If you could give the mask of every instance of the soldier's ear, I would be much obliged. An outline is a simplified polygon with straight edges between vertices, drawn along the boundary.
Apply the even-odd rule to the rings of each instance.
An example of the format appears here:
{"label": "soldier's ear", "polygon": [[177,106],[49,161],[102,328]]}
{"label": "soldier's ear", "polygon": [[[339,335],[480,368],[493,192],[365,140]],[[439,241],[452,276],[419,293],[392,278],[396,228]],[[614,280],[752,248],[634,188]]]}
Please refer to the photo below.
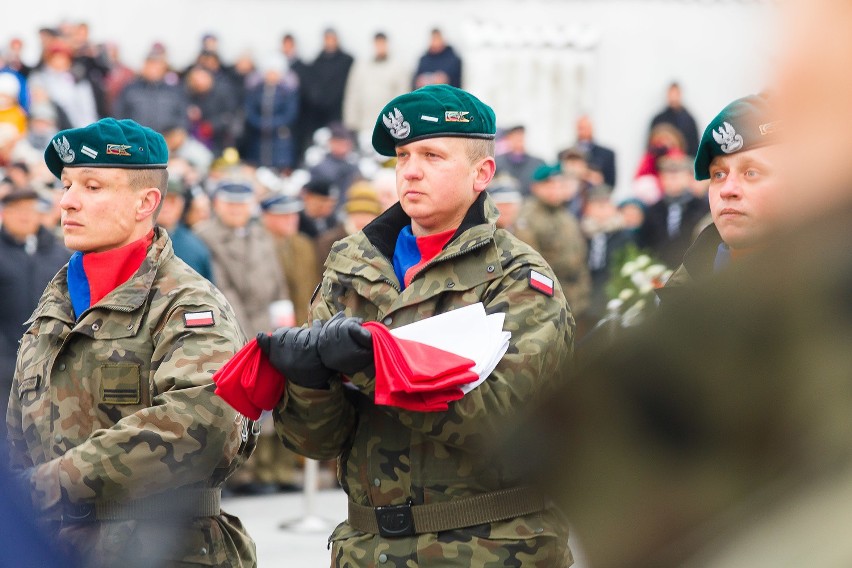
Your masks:
{"label": "soldier's ear", "polygon": [[476,176],[474,180],[474,190],[477,192],[481,192],[485,190],[495,174],[496,170],[496,164],[493,157],[486,157],[481,160],[475,165],[476,171]]}
{"label": "soldier's ear", "polygon": [[162,199],[162,192],[157,188],[146,188],[139,191],[139,198],[137,202],[136,220],[141,221],[152,216],[157,212]]}

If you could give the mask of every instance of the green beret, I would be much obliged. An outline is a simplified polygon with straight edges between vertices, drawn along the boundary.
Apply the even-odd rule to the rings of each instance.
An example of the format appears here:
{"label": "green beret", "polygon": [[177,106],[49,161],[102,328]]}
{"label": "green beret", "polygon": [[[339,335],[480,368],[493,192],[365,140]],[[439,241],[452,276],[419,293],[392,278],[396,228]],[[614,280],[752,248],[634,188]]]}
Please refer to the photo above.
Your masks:
{"label": "green beret", "polygon": [[560,164],[549,165],[547,164],[542,164],[536,168],[531,179],[535,182],[542,182],[558,176],[562,173]]}
{"label": "green beret", "polygon": [[64,167],[91,167],[133,169],[153,169],[166,168],[168,163],[168,149],[162,135],[129,119],[120,120],[105,118],[86,127],[64,130],[56,134],[46,148],[44,154],[45,162],[50,171],[59,179]]}
{"label": "green beret", "polygon": [[429,138],[444,137],[454,137],[494,139],[496,134],[496,121],[494,110],[466,91],[447,85],[430,85],[397,97],[388,103],[383,109],[375,124],[372,139],[373,148],[380,154],[386,156],[395,156],[395,146]]}
{"label": "green beret", "polygon": [[708,126],[704,132],[696,155],[694,167],[696,180],[706,180],[710,178],[709,167],[715,157],[746,151],[779,142],[780,122],[766,95],[753,95],[733,101],[718,114]]}

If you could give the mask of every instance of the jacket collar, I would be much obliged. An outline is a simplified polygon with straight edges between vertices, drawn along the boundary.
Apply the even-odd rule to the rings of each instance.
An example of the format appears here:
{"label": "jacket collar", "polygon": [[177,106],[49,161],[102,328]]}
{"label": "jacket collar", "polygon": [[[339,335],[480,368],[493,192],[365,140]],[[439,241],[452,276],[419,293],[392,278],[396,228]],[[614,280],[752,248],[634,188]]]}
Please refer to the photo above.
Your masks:
{"label": "jacket collar", "polygon": [[[174,254],[168,233],[160,227],[155,227],[154,240],[137,272],[127,281],[108,294],[99,302],[97,307],[132,313],[144,304],[149,295],[160,264]],[[65,269],[61,270],[47,288],[45,297],[31,320],[37,315],[52,317],[73,324],[73,313],[67,287],[67,264]]]}
{"label": "jacket collar", "polygon": [[[364,228],[363,232],[368,241],[384,256],[388,259],[392,258],[396,244],[397,237],[402,229],[411,224],[411,218],[405,213],[400,204],[398,202]],[[452,247],[462,234],[475,227],[483,225],[492,225],[491,234],[493,234],[493,226],[499,214],[490,197],[483,190],[468,210],[459,227],[445,246],[444,251]]]}
{"label": "jacket collar", "polygon": [[711,276],[714,272],[714,265],[719,246],[723,241],[714,223],[710,225],[702,231],[684,255],[683,264],[690,276],[694,280],[702,280]]}

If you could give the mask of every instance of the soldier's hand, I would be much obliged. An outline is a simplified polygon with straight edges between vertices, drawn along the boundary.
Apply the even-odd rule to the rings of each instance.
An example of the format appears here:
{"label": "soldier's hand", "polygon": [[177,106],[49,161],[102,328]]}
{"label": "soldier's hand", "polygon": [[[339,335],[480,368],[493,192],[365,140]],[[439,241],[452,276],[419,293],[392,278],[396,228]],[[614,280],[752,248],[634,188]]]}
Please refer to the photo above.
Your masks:
{"label": "soldier's hand", "polygon": [[361,371],[373,364],[373,346],[371,333],[361,325],[361,318],[346,317],[341,311],[324,324],[320,333],[318,348],[323,364],[329,368],[347,375],[351,375]]}
{"label": "soldier's hand", "polygon": [[272,366],[284,375],[287,380],[299,386],[315,389],[328,389],[330,379],[335,373],[324,365],[321,360],[317,348],[318,340],[322,327],[322,322],[315,320],[310,328],[278,328],[271,336],[263,333],[257,334],[257,341],[261,350],[268,358]]}

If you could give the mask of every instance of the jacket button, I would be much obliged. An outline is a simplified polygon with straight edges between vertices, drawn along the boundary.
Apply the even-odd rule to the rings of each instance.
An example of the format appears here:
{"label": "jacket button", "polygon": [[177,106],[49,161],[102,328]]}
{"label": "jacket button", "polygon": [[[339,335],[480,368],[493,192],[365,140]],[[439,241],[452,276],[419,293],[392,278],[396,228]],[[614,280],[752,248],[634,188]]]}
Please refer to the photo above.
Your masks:
{"label": "jacket button", "polygon": [[207,555],[208,551],[206,547],[202,547],[199,551],[200,554],[203,555]]}
{"label": "jacket button", "polygon": [[94,323],[90,326],[93,331],[97,331],[100,329],[100,325],[98,323]]}
{"label": "jacket button", "polygon": [[62,436],[62,435],[57,433],[54,437],[54,439],[57,444],[62,442],[63,437]]}
{"label": "jacket button", "polygon": [[387,326],[391,325],[393,321],[393,318],[390,316],[383,318],[383,324]]}
{"label": "jacket button", "polygon": [[66,369],[66,364],[64,363],[60,363],[57,368],[58,368],[59,371],[65,371]]}
{"label": "jacket button", "polygon": [[447,284],[447,288],[454,288],[455,284],[454,282],[450,282]]}
{"label": "jacket button", "polygon": [[375,478],[373,481],[373,483],[375,487],[379,487],[381,484],[381,482],[379,478]]}
{"label": "jacket button", "polygon": [[388,558],[386,554],[383,553],[379,555],[378,560],[380,563],[384,563],[387,562]]}
{"label": "jacket button", "polygon": [[489,265],[487,268],[487,272],[489,273],[493,273],[495,270],[495,269],[494,265]]}

